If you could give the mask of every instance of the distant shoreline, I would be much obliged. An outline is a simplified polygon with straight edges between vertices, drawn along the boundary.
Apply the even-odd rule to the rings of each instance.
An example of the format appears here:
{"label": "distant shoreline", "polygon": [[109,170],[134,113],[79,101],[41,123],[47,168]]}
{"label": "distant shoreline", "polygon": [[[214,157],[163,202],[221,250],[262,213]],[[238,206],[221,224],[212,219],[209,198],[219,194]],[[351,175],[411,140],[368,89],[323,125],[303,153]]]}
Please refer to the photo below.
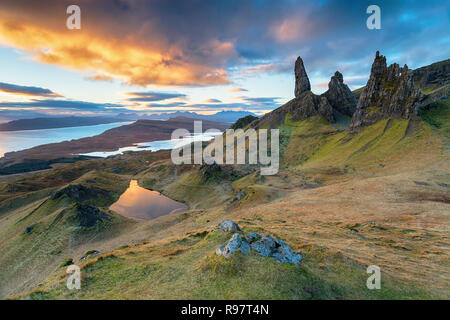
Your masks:
{"label": "distant shoreline", "polygon": [[[158,140],[165,140],[170,139],[172,132],[176,129],[183,128],[193,132],[194,121],[197,119],[181,117],[165,120],[167,121],[149,120],[139,120],[133,123],[113,128],[97,135],[74,140],[45,144],[14,152],[6,152],[0,160],[0,172],[7,174],[47,169],[50,164],[62,162],[69,162],[81,160],[77,154],[85,154],[93,152],[105,152],[114,151],[138,143],[146,143]],[[230,124],[210,121],[202,121],[203,130],[214,128],[222,131],[228,128]]]}
{"label": "distant shoreline", "polygon": [[26,119],[14,120],[6,122],[0,123],[0,132],[5,132],[26,131],[35,130],[54,129],[75,127],[92,126],[96,125],[113,123],[130,122],[130,120],[108,117],[65,117],[61,118],[38,118]]}

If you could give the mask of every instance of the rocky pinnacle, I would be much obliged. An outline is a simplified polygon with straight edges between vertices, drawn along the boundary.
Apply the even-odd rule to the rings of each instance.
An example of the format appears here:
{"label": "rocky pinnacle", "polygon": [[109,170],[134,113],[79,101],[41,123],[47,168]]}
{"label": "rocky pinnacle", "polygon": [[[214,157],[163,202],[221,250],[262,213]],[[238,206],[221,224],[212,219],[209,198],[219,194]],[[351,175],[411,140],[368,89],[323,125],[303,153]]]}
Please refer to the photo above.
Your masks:
{"label": "rocky pinnacle", "polygon": [[333,108],[335,110],[339,111],[340,113],[351,117],[355,111],[357,102],[353,94],[347,85],[343,82],[343,75],[337,70],[334,75],[331,79],[328,85],[329,88],[328,91],[323,94],[327,99],[329,103]]}
{"label": "rocky pinnacle", "polygon": [[311,90],[310,82],[309,80],[301,57],[298,57],[295,64],[295,70],[294,68],[295,76],[295,97],[298,98],[303,93]]}
{"label": "rocky pinnacle", "polygon": [[370,125],[380,120],[392,117],[398,117],[406,119],[410,119],[417,114],[420,103],[423,98],[419,90],[415,89],[412,77],[412,72],[405,64],[402,68],[395,62],[387,68],[386,57],[381,55],[377,51],[374,61],[372,65],[370,77],[359,99],[356,110],[352,119],[352,130],[362,126]]}

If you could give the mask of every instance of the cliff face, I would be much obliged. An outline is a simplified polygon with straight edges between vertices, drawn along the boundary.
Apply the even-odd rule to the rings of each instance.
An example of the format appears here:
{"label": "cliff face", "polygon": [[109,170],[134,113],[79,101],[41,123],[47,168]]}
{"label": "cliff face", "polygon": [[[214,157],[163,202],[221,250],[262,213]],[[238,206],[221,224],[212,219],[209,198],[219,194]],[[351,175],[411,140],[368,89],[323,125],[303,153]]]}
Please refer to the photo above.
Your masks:
{"label": "cliff face", "polygon": [[370,125],[380,120],[393,116],[408,119],[417,115],[418,110],[424,98],[420,90],[414,87],[413,72],[405,65],[402,67],[395,63],[387,67],[386,62],[386,57],[381,55],[377,51],[376,56],[371,69],[370,77],[364,89],[359,98],[355,113],[352,119],[352,129],[367,125]]}
{"label": "cliff face", "polygon": [[448,59],[443,61],[437,62],[430,65],[419,68],[413,71],[413,78],[415,86],[422,89],[426,91],[431,90],[450,84],[450,59]]}
{"label": "cliff face", "polygon": [[420,89],[426,96],[424,100],[421,104],[421,107],[426,107],[439,100],[448,98],[450,95],[450,59],[448,59],[443,61],[437,62],[427,66],[416,69],[413,72],[413,79],[415,87]]}

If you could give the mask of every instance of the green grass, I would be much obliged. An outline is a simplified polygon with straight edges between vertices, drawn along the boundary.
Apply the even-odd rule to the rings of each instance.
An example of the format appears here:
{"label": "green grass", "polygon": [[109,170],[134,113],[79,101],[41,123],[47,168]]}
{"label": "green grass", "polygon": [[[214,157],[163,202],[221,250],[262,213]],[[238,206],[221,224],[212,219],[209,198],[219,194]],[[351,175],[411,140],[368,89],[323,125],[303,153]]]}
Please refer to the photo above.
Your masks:
{"label": "green grass", "polygon": [[[382,275],[382,289],[370,291],[366,287],[366,267],[335,250],[312,243],[302,243],[301,252],[305,258],[300,267],[288,264],[280,264],[252,253],[245,256],[239,253],[228,259],[215,255],[215,250],[231,236],[220,232],[205,233],[210,219],[223,220],[240,208],[239,215],[298,189],[302,181],[322,187],[324,177],[311,174],[316,170],[325,172],[325,178],[335,175],[351,175],[365,172],[369,177],[389,169],[393,165],[407,166],[412,160],[421,162],[416,156],[441,148],[441,140],[434,133],[448,132],[448,102],[422,113],[423,122],[394,119],[383,120],[357,133],[351,133],[337,128],[320,117],[293,122],[288,114],[280,128],[281,135],[282,167],[279,176],[263,177],[252,171],[239,175],[225,171],[205,181],[198,166],[173,166],[169,161],[146,152],[121,156],[115,160],[106,161],[102,159],[81,162],[0,185],[0,215],[11,215],[0,232],[0,261],[6,266],[0,276],[0,284],[14,278],[20,291],[30,288],[21,285],[30,279],[22,275],[48,275],[42,286],[19,297],[33,299],[401,299],[443,298],[429,293],[433,292],[413,281],[395,277],[395,273]],[[108,211],[108,207],[127,187],[130,179],[138,179],[141,186],[159,191],[175,200],[187,203],[191,210],[180,215],[168,216],[144,225],[139,231],[158,240],[147,243],[131,244],[117,243],[118,248],[75,263],[82,267],[82,290],[70,292],[65,285],[66,274],[64,268],[58,268],[66,257],[76,257],[71,250],[82,247],[80,254],[97,247],[91,240],[102,242],[129,233],[128,225],[133,223]],[[89,228],[79,226],[74,218],[77,203],[65,196],[55,200],[44,200],[68,183],[104,189],[109,195],[87,200],[86,204],[94,205],[111,217]],[[247,221],[246,231],[256,231],[261,233],[282,232],[285,221],[277,216],[278,212],[274,210],[275,219],[262,227],[259,220]],[[283,239],[287,242],[302,239],[294,234],[302,228],[289,221],[287,228],[291,233]],[[244,191],[245,195],[240,201],[229,204],[238,191]],[[33,226],[32,232],[26,234],[22,231],[29,226]],[[394,248],[392,243],[379,243],[385,247]],[[254,211],[255,219],[262,212]],[[304,213],[299,209],[299,220]],[[338,168],[330,172],[329,167]]]}
{"label": "green grass", "polygon": [[300,266],[289,264],[279,264],[270,258],[258,256],[254,251],[247,255],[237,253],[229,259],[215,255],[214,250],[231,236],[216,230],[206,236],[186,241],[172,241],[162,245],[143,245],[117,250],[108,255],[104,255],[81,266],[82,278],[82,290],[69,291],[65,286],[65,274],[58,270],[44,286],[45,287],[21,297],[27,299],[205,299],[387,299],[432,298],[423,289],[385,274],[382,275],[382,290],[367,290],[366,285],[367,275],[365,267],[345,258],[340,254],[323,248],[307,247],[304,251],[305,258]]}
{"label": "green grass", "polygon": [[73,259],[71,258],[66,258],[60,265],[60,267],[63,267],[68,266],[74,264]]}
{"label": "green grass", "polygon": [[424,109],[420,110],[419,115],[424,121],[433,127],[438,129],[442,132],[448,137],[450,137],[450,99],[445,99],[435,103],[432,107],[428,109]]}

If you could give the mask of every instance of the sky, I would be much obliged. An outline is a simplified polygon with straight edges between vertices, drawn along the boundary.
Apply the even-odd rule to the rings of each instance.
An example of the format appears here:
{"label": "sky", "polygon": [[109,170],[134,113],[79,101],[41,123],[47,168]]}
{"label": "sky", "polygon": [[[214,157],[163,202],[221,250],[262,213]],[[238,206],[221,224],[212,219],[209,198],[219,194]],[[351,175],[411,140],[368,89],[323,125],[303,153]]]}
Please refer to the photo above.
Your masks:
{"label": "sky", "polygon": [[[327,90],[329,79],[337,69],[343,74],[345,83],[353,90],[365,85],[377,50],[387,57],[387,63],[407,64],[412,69],[450,58],[450,1],[356,1],[334,0],[305,1],[285,0],[186,0],[182,1],[166,0],[39,0],[1,0],[0,5],[0,118],[16,117],[27,118],[42,114],[55,115],[113,115],[124,112],[151,113],[187,111],[209,114],[224,110],[250,111],[260,115],[273,110],[294,97],[294,63],[298,55],[302,57],[311,82],[313,92],[321,93]],[[71,30],[66,27],[67,6],[77,4],[81,10],[81,30]],[[367,29],[366,22],[370,15],[365,10],[374,3],[381,8],[381,29]]]}

